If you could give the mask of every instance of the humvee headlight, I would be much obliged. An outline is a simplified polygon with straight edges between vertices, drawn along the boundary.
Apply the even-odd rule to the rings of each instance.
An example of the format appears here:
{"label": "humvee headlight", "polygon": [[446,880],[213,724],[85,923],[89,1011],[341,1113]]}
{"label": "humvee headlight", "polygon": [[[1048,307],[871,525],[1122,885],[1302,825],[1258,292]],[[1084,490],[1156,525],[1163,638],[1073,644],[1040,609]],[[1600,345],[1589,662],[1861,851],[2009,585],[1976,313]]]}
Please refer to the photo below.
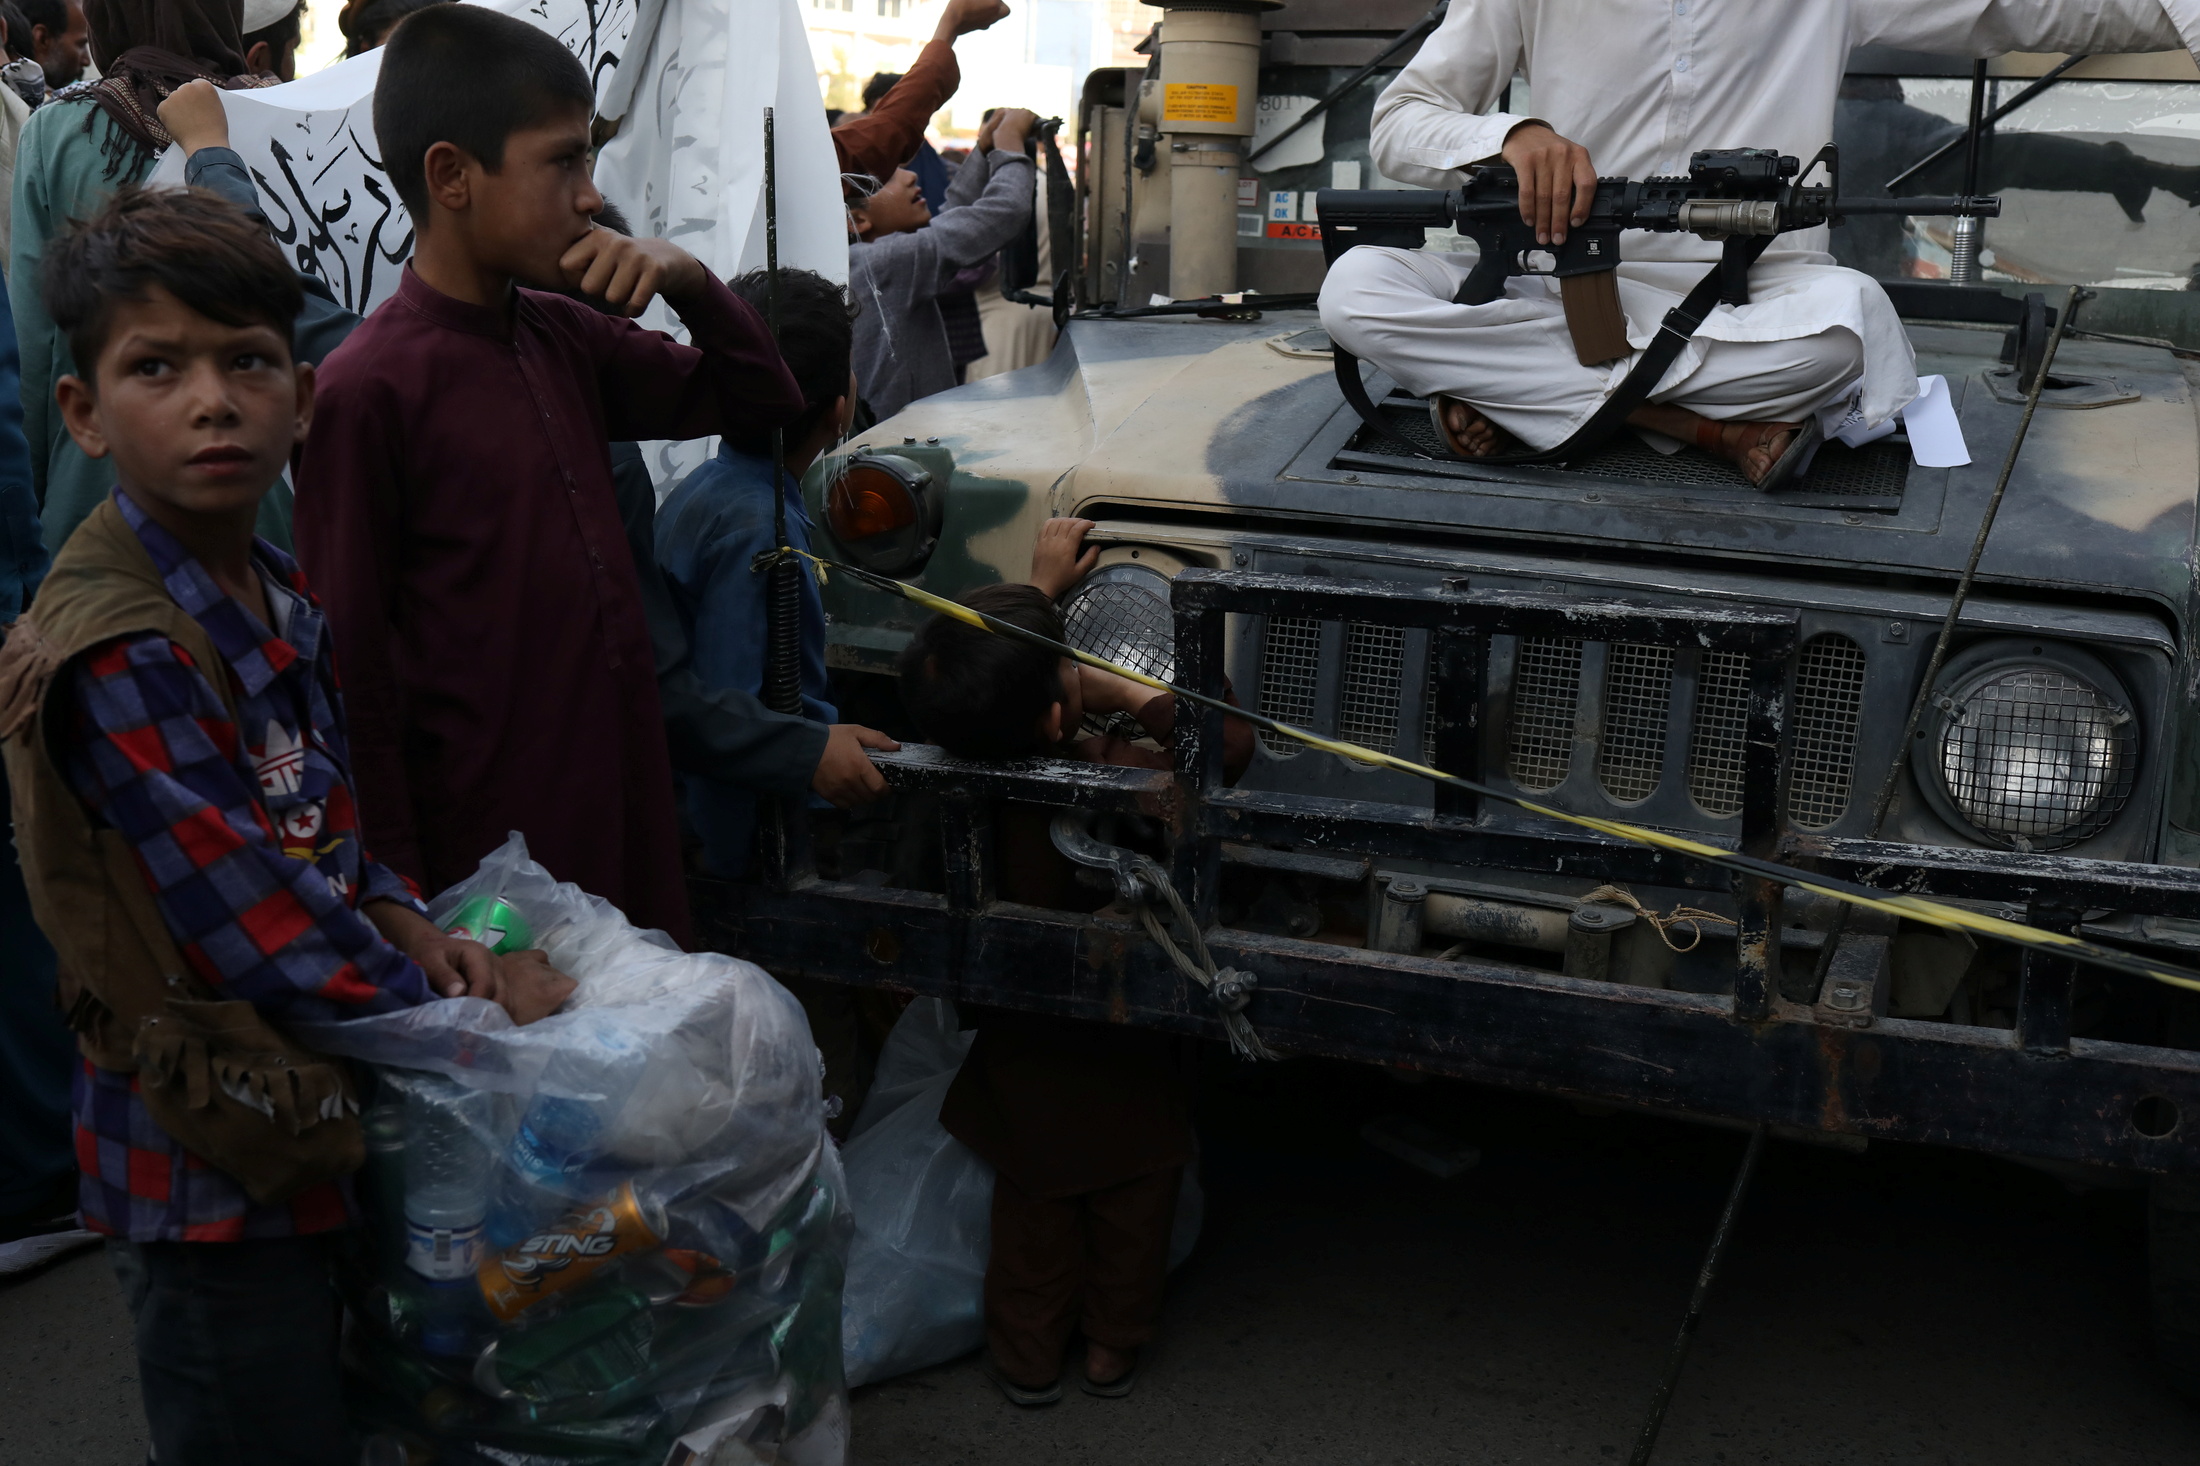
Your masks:
{"label": "humvee headlight", "polygon": [[1101,568],[1078,585],[1063,602],[1062,612],[1068,643],[1076,648],[1166,681],[1174,680],[1174,632],[1167,577],[1142,565],[1122,564]]}
{"label": "humvee headlight", "polygon": [[825,517],[833,536],[856,564],[881,574],[902,575],[920,568],[936,545],[943,512],[942,498],[928,469],[901,455],[856,452],[825,488]]}
{"label": "humvee headlight", "polygon": [[1936,690],[1917,754],[1922,784],[1941,810],[1992,843],[2020,850],[2045,851],[2064,848],[2104,831],[2129,801],[2139,763],[2139,724],[2112,673],[2094,659],[2064,648],[2044,649],[2007,642],[1984,646],[1954,660]]}

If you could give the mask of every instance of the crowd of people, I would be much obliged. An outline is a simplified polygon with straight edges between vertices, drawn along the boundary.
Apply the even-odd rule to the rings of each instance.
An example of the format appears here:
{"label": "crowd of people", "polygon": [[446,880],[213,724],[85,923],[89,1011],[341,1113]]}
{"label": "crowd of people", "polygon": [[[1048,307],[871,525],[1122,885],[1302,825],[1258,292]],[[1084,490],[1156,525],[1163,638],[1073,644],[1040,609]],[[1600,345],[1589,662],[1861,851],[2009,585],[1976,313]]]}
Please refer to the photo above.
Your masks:
{"label": "crowd of people", "polygon": [[[572,988],[539,951],[504,956],[435,928],[421,899],[465,876],[515,828],[552,872],[690,944],[687,876],[742,873],[763,798],[865,804],[887,789],[869,754],[899,745],[834,710],[815,583],[804,583],[801,713],[767,709],[761,550],[772,548],[775,492],[797,548],[808,544],[800,476],[860,424],[955,384],[973,360],[971,295],[1033,215],[1032,112],[999,109],[961,159],[924,147],[923,126],[958,83],[952,42],[1008,13],[999,0],[948,0],[936,41],[835,130],[848,209],[851,289],[802,269],[781,272],[775,335],[762,272],[723,282],[676,244],[633,236],[591,179],[593,90],[581,64],[550,34],[488,9],[431,0],[351,0],[343,16],[355,50],[384,45],[373,111],[383,161],[416,231],[396,295],[361,319],[285,259],[228,133],[221,91],[289,79],[301,30],[296,0],[0,0],[0,143],[13,172],[0,343],[0,695],[14,841],[0,874],[0,1083],[0,1220],[13,1238],[60,1217],[104,1239],[131,1315],[154,1454],[164,1463],[346,1460],[332,1272],[359,1217],[334,1098],[272,1124],[252,1098],[322,1068],[283,1028],[475,996],[528,1023],[554,1012]],[[1055,1378],[1087,1272],[1088,1385],[1123,1394],[1155,1316],[1176,1175],[1189,1151],[1178,1078],[1157,1049],[1081,1054],[1088,1099],[1126,1062],[1153,1102],[1123,1242],[1085,1243],[1076,1198],[1123,1185],[1124,1136],[1106,1124],[1091,1139],[1114,1159],[1079,1168],[1076,1138],[1021,1133],[1013,1092],[1047,1037],[1002,1033],[950,1122],[1009,1176],[1001,1218],[1024,1239],[987,1297],[1002,1388],[1028,1403]],[[976,706],[1015,720],[1014,748],[1120,756],[1077,741],[1084,708],[1118,707],[1166,733],[1166,708],[1063,668],[1004,667],[934,631],[912,686],[1014,685],[918,727],[956,743]],[[636,443],[709,436],[723,448],[659,502]],[[1092,564],[1080,520],[1050,526],[1034,576],[1057,594]],[[171,143],[185,155],[185,189],[144,186]],[[680,317],[684,343],[633,320],[659,298]]]}

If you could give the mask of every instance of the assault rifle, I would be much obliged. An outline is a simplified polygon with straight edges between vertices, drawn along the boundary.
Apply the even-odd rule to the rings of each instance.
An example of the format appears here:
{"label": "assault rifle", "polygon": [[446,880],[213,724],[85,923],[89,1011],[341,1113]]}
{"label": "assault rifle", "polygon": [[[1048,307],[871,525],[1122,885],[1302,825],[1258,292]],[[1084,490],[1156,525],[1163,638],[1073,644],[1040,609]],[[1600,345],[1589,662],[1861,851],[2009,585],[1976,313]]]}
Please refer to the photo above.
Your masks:
{"label": "assault rifle", "polygon": [[[1509,165],[1473,168],[1464,187],[1448,191],[1386,190],[1322,190],[1315,201],[1326,264],[1359,243],[1419,248],[1428,229],[1452,228],[1479,244],[1480,258],[1455,298],[1460,304],[1484,304],[1499,298],[1509,277],[1530,273],[1557,277],[1567,319],[1581,364],[1597,365],[1630,353],[1613,271],[1619,263],[1622,231],[1687,232],[1722,243],[1717,301],[1741,306],[1749,301],[1747,270],[1774,235],[1836,222],[1855,214],[1999,216],[1999,197],[1839,198],[1838,151],[1830,144],[1803,170],[1796,158],[1761,149],[1706,150],[1693,154],[1688,175],[1599,179],[1586,223],[1570,227],[1562,245],[1540,245],[1520,214],[1518,177]],[[1827,168],[1825,184],[1800,183],[1822,164]]]}

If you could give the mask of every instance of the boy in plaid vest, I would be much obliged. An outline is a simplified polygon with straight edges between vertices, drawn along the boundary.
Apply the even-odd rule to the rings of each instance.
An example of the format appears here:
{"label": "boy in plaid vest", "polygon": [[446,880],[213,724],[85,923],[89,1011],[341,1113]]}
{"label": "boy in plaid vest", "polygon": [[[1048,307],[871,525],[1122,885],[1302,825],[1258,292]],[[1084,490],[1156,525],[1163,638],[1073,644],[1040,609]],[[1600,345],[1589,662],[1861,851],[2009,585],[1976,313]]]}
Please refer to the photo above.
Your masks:
{"label": "boy in plaid vest", "polygon": [[75,441],[91,458],[112,458],[119,486],[74,533],[0,655],[0,722],[32,907],[60,957],[61,996],[83,1053],[73,1100],[84,1225],[104,1235],[134,1318],[141,1386],[157,1458],[163,1465],[349,1462],[336,1370],[340,1309],[327,1275],[331,1247],[358,1217],[349,1181],[363,1154],[348,1075],[282,1034],[283,1022],[377,1014],[463,994],[500,1000],[522,1023],[553,1010],[571,986],[539,961],[502,958],[436,930],[409,885],[373,859],[361,844],[341,698],[320,608],[291,560],[252,534],[257,509],[311,418],[313,370],[291,360],[290,332],[302,293],[264,228],[210,193],[129,191],[52,243],[43,294],[84,372],[58,382],[57,404]]}

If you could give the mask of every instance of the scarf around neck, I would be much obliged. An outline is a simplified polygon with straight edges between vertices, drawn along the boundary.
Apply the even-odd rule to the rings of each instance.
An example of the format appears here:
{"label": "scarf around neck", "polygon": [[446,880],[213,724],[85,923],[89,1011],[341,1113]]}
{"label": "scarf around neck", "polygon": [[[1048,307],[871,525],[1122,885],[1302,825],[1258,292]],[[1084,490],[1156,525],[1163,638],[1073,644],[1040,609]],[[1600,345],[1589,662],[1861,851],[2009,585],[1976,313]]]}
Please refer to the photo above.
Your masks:
{"label": "scarf around neck", "polygon": [[264,85],[265,80],[244,75],[240,0],[84,0],[91,48],[103,76],[85,95],[115,124],[104,151],[108,180],[145,172],[154,157],[174,141],[156,117],[159,103],[185,82],[205,78],[224,88]]}

